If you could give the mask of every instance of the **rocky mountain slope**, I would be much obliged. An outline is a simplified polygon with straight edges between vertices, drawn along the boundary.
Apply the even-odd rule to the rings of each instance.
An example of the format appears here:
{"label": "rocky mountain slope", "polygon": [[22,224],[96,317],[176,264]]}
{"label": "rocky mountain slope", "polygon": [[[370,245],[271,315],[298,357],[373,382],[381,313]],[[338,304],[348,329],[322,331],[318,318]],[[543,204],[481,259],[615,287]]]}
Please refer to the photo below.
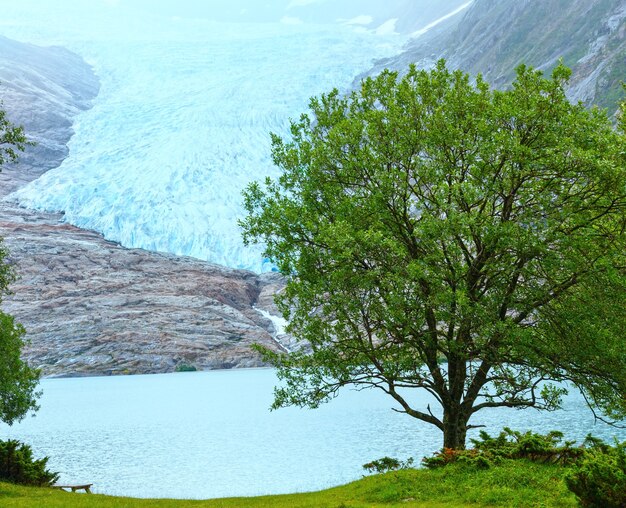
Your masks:
{"label": "rocky mountain slope", "polygon": [[410,62],[424,68],[430,67],[438,58],[445,58],[451,67],[460,68],[473,75],[480,73],[495,87],[504,87],[513,80],[515,66],[524,63],[549,72],[561,57],[573,71],[569,92],[570,99],[608,108],[611,113],[616,110],[618,102],[624,95],[621,83],[626,78],[626,0],[476,0],[468,9],[422,36],[410,41],[401,55],[379,62],[372,73],[387,67],[404,71]]}
{"label": "rocky mountain slope", "polygon": [[[43,374],[56,376],[168,372],[183,368],[204,369],[261,366],[260,357],[249,347],[256,342],[275,349],[285,349],[276,340],[277,334],[268,312],[275,312],[271,295],[281,287],[280,277],[270,274],[259,276],[251,272],[233,270],[192,259],[123,248],[94,233],[64,224],[62,216],[29,211],[5,200],[0,202],[0,236],[4,238],[21,278],[12,288],[14,294],[4,301],[3,310],[12,314],[25,326],[30,343],[24,354],[31,364],[42,369]],[[75,114],[89,106],[98,89],[98,81],[90,67],[76,55],[61,48],[42,48],[0,38],[0,97],[11,121],[24,126],[28,136],[38,144],[29,148],[17,165],[3,169],[0,175],[0,198],[60,163],[67,154]]]}
{"label": "rocky mountain slope", "polygon": [[[256,342],[278,350],[297,348],[275,325],[272,295],[283,286],[279,277],[229,269],[192,259],[120,247],[95,233],[68,226],[60,215],[34,212],[0,201],[0,234],[11,249],[11,261],[17,265],[21,278],[2,307],[25,325],[31,342],[25,356],[46,375],[79,375],[164,372],[185,368],[201,369],[256,366],[262,363],[250,346]],[[444,56],[451,66],[482,74],[495,86],[504,87],[513,79],[515,65],[524,62],[549,72],[560,57],[573,68],[569,97],[614,110],[623,93],[620,82],[626,77],[626,0],[475,0],[471,6],[410,41],[401,55],[377,63],[373,73],[385,67],[405,70],[412,61],[425,68]],[[29,136],[36,142],[16,165],[0,172],[0,199],[55,166],[67,156],[75,114],[89,107],[98,90],[98,80],[89,66],[74,54],[62,48],[41,48],[0,38],[0,95],[12,121],[24,125]],[[421,3],[398,0],[394,4],[398,14],[396,29],[409,33],[417,27],[420,16],[444,14],[467,2],[454,0],[438,3],[425,15]],[[349,10],[350,16],[357,10],[372,19],[362,25],[371,28],[385,21],[386,13],[375,0],[353,1]],[[313,14],[303,1],[292,13],[308,20]]]}
{"label": "rocky mountain slope", "polygon": [[387,0],[383,2],[379,0],[343,0],[334,2],[326,0],[322,8],[315,2],[302,2],[298,6],[296,2],[292,2],[288,13],[307,22],[326,22],[338,20],[351,22],[372,29],[383,26],[391,20],[396,20],[393,24],[395,30],[400,33],[409,34],[419,30],[434,21],[450,13],[468,3],[468,0]]}
{"label": "rocky mountain slope", "polygon": [[61,47],[40,47],[11,40],[0,36],[0,97],[13,123],[23,125],[28,136],[37,145],[28,147],[25,153],[21,155],[19,166],[3,168],[0,174],[0,187],[4,196],[52,168],[57,167],[68,154],[67,144],[73,133],[72,126],[74,117],[81,111],[90,108],[92,99],[98,94],[99,82],[92,70],[79,56]]}
{"label": "rocky mountain slope", "polygon": [[103,239],[100,235],[64,224],[59,215],[38,213],[4,204],[0,209],[0,235],[4,237],[21,277],[12,288],[15,293],[4,302],[3,310],[14,315],[24,324],[31,342],[25,352],[26,358],[46,375],[96,375],[171,372],[185,368],[206,369],[261,366],[259,356],[249,348],[255,342],[275,349],[284,349],[275,341],[272,322],[258,310],[272,310],[272,295],[280,286],[280,278],[272,273],[260,276],[250,272],[229,269],[190,258],[159,254],[137,249],[127,249]]}

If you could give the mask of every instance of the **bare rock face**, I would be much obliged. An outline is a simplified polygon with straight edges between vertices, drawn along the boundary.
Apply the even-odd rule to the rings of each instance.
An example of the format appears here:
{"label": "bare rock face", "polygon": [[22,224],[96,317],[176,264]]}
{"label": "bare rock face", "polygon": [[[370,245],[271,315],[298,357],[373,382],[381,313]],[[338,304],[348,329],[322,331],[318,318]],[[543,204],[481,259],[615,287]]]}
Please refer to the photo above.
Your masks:
{"label": "bare rock face", "polygon": [[473,75],[479,73],[496,88],[505,88],[515,79],[515,69],[521,62],[549,73],[561,58],[573,70],[567,93],[571,101],[580,101],[587,105],[597,104],[613,113],[623,95],[622,83],[626,70],[626,0],[572,0],[565,2],[558,0],[476,0],[469,8],[423,35],[410,41],[402,54],[380,61],[369,74],[374,74],[387,67],[404,73],[411,62],[422,68],[431,68],[439,58],[445,58],[449,67],[461,69]]}
{"label": "bare rock face", "polygon": [[49,170],[59,166],[68,153],[67,143],[73,134],[72,125],[73,119],[80,111],[88,109],[99,90],[99,82],[92,69],[77,55],[61,47],[40,47],[11,40],[0,36],[0,98],[11,122],[24,126],[28,139],[35,142],[35,146],[29,146],[18,164],[4,168],[0,174],[0,185],[4,196]]}
{"label": "bare rock face", "polygon": [[193,259],[126,248],[105,240],[98,234],[64,224],[60,215],[38,213],[5,204],[0,210],[0,235],[4,237],[21,277],[13,287],[14,294],[5,301],[4,308],[26,326],[31,343],[24,353],[31,364],[42,369],[44,374],[59,376],[170,372],[184,368],[207,369],[261,366],[260,356],[249,347],[258,342],[275,350],[283,348],[275,340],[271,321],[258,311],[272,308],[268,290],[278,289],[280,282],[249,272],[230,269]]}
{"label": "bare rock face", "polygon": [[[62,215],[34,212],[5,201],[0,203],[0,236],[4,238],[21,279],[11,287],[14,294],[5,299],[3,308],[25,326],[30,343],[25,352],[26,359],[46,376],[71,376],[171,372],[177,370],[262,366],[260,356],[251,347],[254,342],[276,350],[286,350],[278,341],[278,331],[274,325],[272,293],[282,288],[282,280],[276,274],[258,275],[251,272],[230,269],[194,259],[125,248],[105,240],[99,234],[64,224]],[[98,89],[98,82],[91,69],[78,56],[60,48],[40,48],[0,38],[0,94],[9,117],[14,123],[23,124],[29,137],[39,143],[23,156],[19,164],[0,173],[0,197],[4,197],[27,182],[60,163],[67,154],[66,144],[73,133],[71,127],[74,116],[90,104]]]}

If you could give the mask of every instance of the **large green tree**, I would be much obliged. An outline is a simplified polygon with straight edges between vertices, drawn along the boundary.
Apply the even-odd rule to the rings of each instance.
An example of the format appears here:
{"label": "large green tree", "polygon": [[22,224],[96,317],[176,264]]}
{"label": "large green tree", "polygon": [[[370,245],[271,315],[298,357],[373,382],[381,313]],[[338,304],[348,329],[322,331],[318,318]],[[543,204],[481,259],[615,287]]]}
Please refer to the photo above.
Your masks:
{"label": "large green tree", "polygon": [[[558,409],[567,381],[580,389],[599,418],[621,419],[626,413],[626,141],[623,122],[617,131],[603,111],[569,103],[563,90],[570,71],[560,64],[548,79],[534,69],[519,66],[516,80],[507,91],[492,90],[479,76],[473,81],[461,71],[450,72],[442,61],[430,72],[411,67],[404,77],[389,71],[363,81],[359,89],[346,97],[335,91],[310,101],[311,113],[292,123],[290,140],[273,135],[273,160],[282,171],[280,178],[250,185],[244,193],[247,216],[241,222],[246,242],[264,242],[266,254],[287,278],[287,287],[277,300],[293,335],[312,344],[312,353],[275,354],[265,349],[264,356],[276,366],[283,384],[276,389],[274,406],[319,406],[345,385],[380,388],[398,402],[400,411],[442,430],[444,447],[464,448],[467,430],[480,423],[476,414],[486,407]],[[436,403],[415,405],[411,387],[428,392]]]}
{"label": "large green tree", "polygon": [[[40,372],[29,367],[21,358],[21,354],[24,343],[25,330],[21,324],[15,322],[12,316],[0,311],[0,420],[10,425],[16,421],[21,420],[29,411],[37,409],[36,399],[39,395],[36,391]],[[0,169],[8,162],[17,162],[18,152],[23,150],[28,143],[22,127],[16,126],[9,120],[0,102]],[[0,304],[4,295],[9,294],[9,285],[16,280],[16,273],[14,267],[10,262],[9,253],[0,237]]]}

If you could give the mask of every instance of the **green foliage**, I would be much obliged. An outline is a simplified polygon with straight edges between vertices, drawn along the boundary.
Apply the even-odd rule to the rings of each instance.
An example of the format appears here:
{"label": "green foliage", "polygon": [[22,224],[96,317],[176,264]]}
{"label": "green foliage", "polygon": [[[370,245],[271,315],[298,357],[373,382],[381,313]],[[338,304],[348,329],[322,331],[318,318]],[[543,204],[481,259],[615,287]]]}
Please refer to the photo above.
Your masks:
{"label": "green foliage", "polygon": [[422,460],[422,465],[429,469],[437,469],[455,463],[467,465],[474,469],[480,470],[487,469],[497,464],[501,463],[500,456],[489,453],[482,453],[475,449],[459,449],[443,448],[431,457],[424,457]]}
{"label": "green foliage", "polygon": [[626,506],[626,442],[622,443],[616,442],[614,448],[596,441],[584,454],[565,479],[567,487],[578,497],[581,505],[586,507],[601,508],[622,508]]}
{"label": "green foliage", "polygon": [[414,461],[412,457],[404,461],[386,456],[363,465],[365,470],[371,473],[384,473],[401,469],[405,469],[410,468]]}
{"label": "green foliage", "polygon": [[21,359],[21,352],[24,345],[23,337],[26,331],[20,324],[15,322],[13,317],[0,311],[0,419],[9,425],[20,420],[30,411],[36,411],[38,407],[36,400],[40,393],[36,391],[39,378],[39,371],[31,368]]}
{"label": "green foliage", "polygon": [[[398,402],[400,411],[442,429],[446,448],[463,448],[470,418],[485,407],[557,409],[566,390],[558,382],[569,381],[582,390],[590,404],[612,418],[626,417],[626,357],[623,353],[623,332],[626,322],[626,135],[615,130],[605,112],[568,103],[564,90],[571,71],[559,64],[550,78],[522,65],[510,90],[491,90],[479,75],[475,81],[461,71],[449,71],[442,60],[431,72],[411,67],[404,77],[389,71],[363,81],[359,90],[345,97],[336,90],[310,101],[311,114],[292,122],[290,140],[272,135],[273,161],[282,171],[280,178],[250,185],[244,193],[247,216],[241,223],[246,242],[264,242],[266,254],[289,280],[277,303],[290,323],[288,331],[312,345],[312,353],[277,354],[260,347],[266,359],[276,366],[282,385],[276,390],[274,408],[291,405],[314,407],[333,398],[342,386],[381,388]],[[416,407],[403,395],[409,387],[427,391],[442,405],[443,417],[426,407]]]}
{"label": "green foliage", "polygon": [[[21,358],[21,352],[24,345],[25,330],[13,317],[0,311],[0,420],[10,425],[16,421],[21,420],[29,411],[37,409],[36,399],[39,394],[35,391],[39,377],[39,370],[31,369]],[[6,113],[0,108],[0,170],[5,162],[15,162],[17,158],[17,151],[23,150],[26,144],[30,144],[25,137],[22,128],[14,126],[6,117]],[[16,274],[7,249],[0,237],[0,304],[2,297],[9,293],[9,285],[16,280]]]}
{"label": "green foliage", "polygon": [[13,125],[7,117],[6,113],[2,108],[2,102],[0,102],[0,169],[6,162],[16,162],[18,158],[18,151],[23,151],[27,145],[32,144],[27,139],[24,133],[23,127]]}
{"label": "green foliage", "polygon": [[426,467],[432,469],[445,466],[458,461],[480,469],[485,469],[499,463],[504,459],[526,459],[536,462],[547,463],[570,464],[583,455],[583,448],[573,448],[574,441],[562,442],[563,434],[558,431],[552,431],[544,435],[530,431],[523,433],[506,428],[496,437],[492,437],[482,430],[478,439],[470,439],[474,447],[468,450],[456,450],[445,448],[430,457],[422,458],[422,464]]}
{"label": "green foliage", "polygon": [[445,448],[430,457],[422,458],[422,464],[429,469],[438,469],[455,463],[474,470],[482,470],[501,466],[507,461],[527,460],[544,464],[568,465],[564,479],[568,489],[577,496],[582,506],[597,508],[623,508],[626,504],[626,442],[622,443],[617,442],[613,447],[590,435],[581,447],[574,447],[571,441],[562,442],[563,436],[561,432],[553,431],[544,435],[531,432],[522,433],[506,428],[496,437],[492,437],[484,431],[480,433],[480,438],[471,440],[475,447],[468,450],[456,450]]}
{"label": "green foliage", "polygon": [[481,430],[479,439],[470,439],[476,450],[505,458],[516,459],[522,458],[540,462],[547,462],[565,464],[571,463],[581,456],[582,448],[573,448],[574,441],[563,441],[563,433],[559,431],[552,431],[545,434],[541,434],[530,431],[522,433],[505,427],[499,435],[494,438],[484,431]]}
{"label": "green foliage", "polygon": [[0,441],[0,480],[23,485],[40,486],[49,486],[56,482],[59,475],[46,469],[48,458],[36,459],[33,456],[32,449],[27,445],[15,440],[8,440],[6,441]]}
{"label": "green foliage", "polygon": [[175,368],[175,372],[194,372],[198,370],[195,366],[185,363],[179,363]]}
{"label": "green foliage", "polygon": [[448,467],[434,470],[410,469],[395,471],[386,474],[369,476],[352,483],[318,492],[268,496],[207,500],[137,499],[97,495],[90,496],[70,494],[53,489],[44,489],[0,483],[0,496],[2,508],[156,508],[193,508],[336,508],[343,506],[354,508],[416,507],[425,508],[465,508],[481,506],[524,507],[576,507],[575,496],[567,490],[562,480],[563,466],[533,463],[526,461],[508,461],[486,470],[477,471],[460,464],[453,464]]}

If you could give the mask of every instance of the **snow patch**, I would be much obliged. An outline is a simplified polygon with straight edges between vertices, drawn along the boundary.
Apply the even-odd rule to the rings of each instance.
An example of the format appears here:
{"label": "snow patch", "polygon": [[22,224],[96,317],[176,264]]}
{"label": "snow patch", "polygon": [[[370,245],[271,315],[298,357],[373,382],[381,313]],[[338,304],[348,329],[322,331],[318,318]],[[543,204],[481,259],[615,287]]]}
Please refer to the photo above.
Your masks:
{"label": "snow patch", "polygon": [[284,343],[284,342],[280,340],[281,336],[286,337],[287,335],[286,328],[289,324],[287,320],[281,317],[270,314],[269,312],[255,307],[254,309],[260,314],[264,317],[272,322],[275,331],[272,337],[274,341],[278,343],[280,347],[284,349],[288,352],[292,352]]}
{"label": "snow patch", "polygon": [[411,34],[412,37],[418,37],[422,35],[436,26],[466,9],[472,4],[474,3],[474,0],[470,0],[453,11],[442,17],[430,23],[421,29]]}
{"label": "snow patch", "polygon": [[392,35],[396,34],[396,24],[398,20],[397,18],[390,19],[382,24],[374,30],[374,33],[379,36]]}

